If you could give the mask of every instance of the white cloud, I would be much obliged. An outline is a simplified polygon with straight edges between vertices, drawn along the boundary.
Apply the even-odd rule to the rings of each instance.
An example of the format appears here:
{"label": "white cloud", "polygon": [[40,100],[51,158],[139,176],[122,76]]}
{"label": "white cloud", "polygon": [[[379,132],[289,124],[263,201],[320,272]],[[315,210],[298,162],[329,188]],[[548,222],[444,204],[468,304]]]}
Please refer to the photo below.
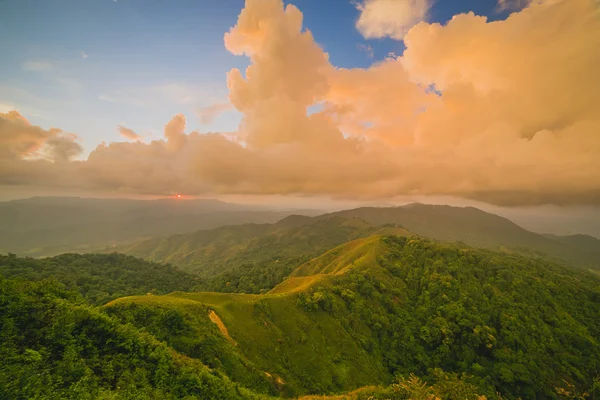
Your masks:
{"label": "white cloud", "polygon": [[431,5],[429,0],[363,0],[355,3],[358,10],[360,10],[360,15],[356,23],[356,27],[363,36],[368,39],[389,37],[398,40],[402,40],[411,27],[424,20]]}

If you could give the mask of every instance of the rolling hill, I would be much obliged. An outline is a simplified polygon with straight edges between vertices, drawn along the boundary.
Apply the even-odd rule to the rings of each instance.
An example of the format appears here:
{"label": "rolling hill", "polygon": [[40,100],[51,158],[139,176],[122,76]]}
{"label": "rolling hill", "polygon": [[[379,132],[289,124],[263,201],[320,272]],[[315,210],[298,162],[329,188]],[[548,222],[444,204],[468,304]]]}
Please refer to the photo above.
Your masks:
{"label": "rolling hill", "polygon": [[229,226],[160,238],[154,238],[120,246],[109,250],[121,252],[153,261],[171,263],[183,270],[197,274],[206,279],[204,289],[218,291],[257,293],[264,292],[279,283],[292,272],[293,267],[347,241],[375,234],[417,235],[447,242],[459,242],[466,246],[479,247],[536,257],[546,258],[574,267],[600,269],[600,254],[594,238],[587,236],[565,237],[545,236],[528,231],[502,217],[470,207],[463,208],[457,207],[413,204],[404,207],[379,208],[371,207],[346,210],[314,217],[302,216],[289,216],[274,224],[250,224]]}
{"label": "rolling hill", "polygon": [[[217,369],[253,390],[266,393],[275,390],[286,396],[313,393],[328,393],[350,390],[363,385],[389,384],[394,376],[412,372],[427,377],[435,367],[453,373],[468,373],[484,394],[499,391],[509,398],[529,398],[553,396],[556,382],[565,381],[579,387],[590,385],[600,357],[600,280],[588,273],[521,256],[435,243],[425,239],[382,236],[377,235],[348,242],[299,266],[290,277],[266,294],[200,293],[176,292],[166,296],[139,296],[120,298],[106,305],[107,312],[115,318],[142,327],[161,338],[178,351]],[[174,330],[165,315],[178,322]]]}
{"label": "rolling hill", "polygon": [[155,238],[128,245],[117,247],[117,251],[154,261],[168,262],[187,272],[192,272],[207,280],[207,289],[222,291],[240,291],[252,293],[268,290],[283,280],[297,265],[347,241],[379,233],[401,235],[411,235],[405,229],[388,226],[375,226],[356,218],[345,218],[335,215],[313,218],[295,215],[283,219],[273,224],[248,224],[236,226],[226,226],[210,230],[172,236],[165,238]]}
{"label": "rolling hill", "polygon": [[459,207],[421,204],[417,203],[399,207],[383,208],[368,207],[341,211],[332,214],[348,218],[359,218],[373,225],[394,223],[418,235],[446,242],[462,242],[470,246],[479,247],[496,250],[509,251],[532,256],[541,256],[559,260],[573,266],[591,268],[600,268],[600,259],[593,246],[588,244],[596,239],[589,236],[580,235],[587,238],[588,245],[582,247],[577,241],[555,237],[550,237],[525,230],[509,220],[494,214],[488,213],[473,207]]}

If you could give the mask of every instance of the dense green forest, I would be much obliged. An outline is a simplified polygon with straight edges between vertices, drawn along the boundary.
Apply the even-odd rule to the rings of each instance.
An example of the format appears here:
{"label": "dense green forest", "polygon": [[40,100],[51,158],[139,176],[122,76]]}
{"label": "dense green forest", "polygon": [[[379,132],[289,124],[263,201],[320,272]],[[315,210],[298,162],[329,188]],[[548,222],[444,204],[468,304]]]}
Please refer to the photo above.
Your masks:
{"label": "dense green forest", "polygon": [[19,278],[23,280],[37,281],[47,278],[56,279],[71,289],[76,289],[89,303],[99,305],[122,296],[151,293],[156,294],[165,294],[178,290],[190,291],[200,282],[196,276],[181,271],[169,265],[157,264],[121,254],[64,254],[59,256],[44,259],[22,258],[12,255],[4,256],[0,255],[0,274],[6,278]]}
{"label": "dense green forest", "polygon": [[0,399],[174,399],[222,399],[253,398],[248,392],[240,389],[227,378],[207,368],[197,361],[180,355],[152,336],[129,325],[120,324],[99,310],[85,305],[79,293],[67,290],[63,285],[53,280],[34,282],[7,280],[0,276],[0,356],[2,360],[0,367]]}
{"label": "dense green forest", "polygon": [[79,255],[70,254],[41,260],[2,255],[0,263],[0,398],[20,399],[71,398],[131,399],[196,398],[252,398],[291,397],[315,394],[351,399],[467,399],[592,398],[600,392],[600,280],[597,275],[545,261],[511,254],[438,243],[423,238],[379,235],[352,240],[300,264],[278,285],[264,294],[193,292],[200,282],[171,266],[154,263],[119,254]]}
{"label": "dense green forest", "polygon": [[[254,378],[253,369],[263,370],[285,382],[278,389],[287,395],[340,392],[369,384],[389,384],[395,376],[408,376],[413,373],[429,381],[435,381],[434,370],[440,368],[449,373],[470,375],[469,382],[490,398],[497,391],[507,398],[556,398],[559,385],[587,390],[600,371],[600,280],[585,272],[519,256],[439,244],[423,239],[392,237],[374,237],[348,243],[300,266],[287,280],[265,295],[178,293],[163,297],[149,296],[118,299],[107,307],[111,314],[137,326],[144,326],[179,350],[238,379],[254,390],[263,392],[265,383]],[[223,321],[235,345],[230,345],[224,336],[216,346],[214,336],[205,336],[211,323],[206,313],[213,309]],[[183,318],[179,331],[169,331],[158,316],[175,311]],[[219,349],[219,356],[201,350],[211,347]],[[245,358],[252,368],[242,369]]]}

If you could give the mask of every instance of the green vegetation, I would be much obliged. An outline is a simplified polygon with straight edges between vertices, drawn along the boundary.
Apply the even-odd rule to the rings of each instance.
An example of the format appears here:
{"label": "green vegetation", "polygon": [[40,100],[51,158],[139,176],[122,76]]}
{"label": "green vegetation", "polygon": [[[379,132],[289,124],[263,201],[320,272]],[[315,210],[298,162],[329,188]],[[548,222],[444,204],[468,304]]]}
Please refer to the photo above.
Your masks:
{"label": "green vegetation", "polygon": [[334,247],[351,240],[379,233],[402,235],[410,235],[406,230],[393,226],[376,226],[355,218],[350,219],[334,216],[316,217],[290,216],[274,224],[248,224],[237,226],[227,226],[208,231],[202,231],[163,238],[156,238],[120,247],[116,250],[153,261],[169,262],[183,270],[197,274],[205,280],[199,288],[203,290],[225,292],[264,293],[281,282],[300,264],[313,258]]}
{"label": "green vegetation", "polygon": [[122,324],[98,310],[82,304],[82,300],[76,292],[69,291],[57,281],[25,282],[4,279],[0,277],[0,399],[11,399],[220,399],[255,398],[250,392],[239,388],[226,377],[204,366],[198,361],[179,354],[152,336],[137,329],[130,325]]}
{"label": "green vegetation", "polygon": [[118,297],[150,293],[155,294],[166,294],[176,290],[192,290],[199,282],[197,277],[178,270],[168,265],[157,264],[121,254],[64,254],[56,257],[43,259],[19,258],[13,255],[4,256],[0,255],[0,274],[7,278],[19,278],[23,280],[36,281],[51,277],[65,284],[68,288],[77,290],[91,304],[100,305]]}
{"label": "green vegetation", "polygon": [[344,218],[359,218],[373,225],[395,223],[418,235],[429,238],[446,242],[461,242],[471,246],[503,251],[509,253],[513,252],[528,256],[547,258],[564,263],[569,266],[600,269],[600,253],[598,249],[600,241],[589,236],[581,235],[563,237],[559,236],[544,236],[524,229],[507,219],[472,207],[455,207],[444,205],[429,205],[416,203],[400,207],[379,208],[367,207],[341,211],[333,214]]}
{"label": "green vegetation", "polygon": [[[164,324],[150,323],[149,330],[186,354],[196,357],[257,392],[272,393],[273,387],[285,395],[341,392],[372,384],[389,385],[395,376],[407,377],[412,373],[438,385],[438,367],[455,377],[470,376],[465,382],[477,389],[477,393],[492,398],[497,391],[507,398],[558,398],[559,386],[572,388],[572,392],[587,390],[600,370],[600,280],[589,273],[519,256],[439,244],[424,239],[374,236],[345,244],[299,267],[290,278],[267,294],[253,295],[218,293],[173,293],[167,296],[122,297],[106,306],[110,314],[140,327],[146,324],[141,316],[174,312],[181,317],[183,329],[171,332]],[[216,347],[226,363],[217,364],[210,352],[198,350],[195,354],[181,343],[193,343],[200,349],[219,335],[208,315],[210,310],[216,313],[227,330]],[[258,370],[269,374],[270,384],[259,378]]]}

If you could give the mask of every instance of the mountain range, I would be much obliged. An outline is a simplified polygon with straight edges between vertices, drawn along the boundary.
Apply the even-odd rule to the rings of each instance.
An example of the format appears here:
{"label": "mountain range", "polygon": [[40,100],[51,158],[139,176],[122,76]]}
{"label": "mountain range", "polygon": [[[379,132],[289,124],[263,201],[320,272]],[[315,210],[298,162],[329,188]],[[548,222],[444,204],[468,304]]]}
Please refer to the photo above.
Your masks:
{"label": "mountain range", "polygon": [[[160,238],[154,238],[117,247],[113,250],[149,260],[172,263],[181,269],[209,279],[219,276],[208,289],[254,292],[267,289],[278,283],[298,264],[338,245],[354,239],[375,234],[414,235],[433,239],[444,242],[459,242],[465,246],[478,247],[505,252],[545,258],[574,267],[596,269],[600,267],[600,240],[584,235],[562,237],[533,233],[522,228],[505,218],[473,208],[412,204],[401,207],[368,207],[342,211],[313,217],[301,216],[291,216],[272,224],[248,224],[237,226],[229,226]],[[257,278],[257,268],[261,271],[259,275],[277,275],[272,279],[264,280],[262,286],[256,282],[240,285],[239,281],[247,275]]]}
{"label": "mountain range", "polygon": [[272,210],[257,206],[235,204],[209,199],[190,200],[174,199],[144,200],[79,198],[71,197],[35,197],[28,199],[0,202],[0,252],[39,257],[55,255],[66,252],[89,252],[124,242],[161,235],[167,235],[234,224],[274,222],[292,213],[314,215],[316,211],[306,210]]}

